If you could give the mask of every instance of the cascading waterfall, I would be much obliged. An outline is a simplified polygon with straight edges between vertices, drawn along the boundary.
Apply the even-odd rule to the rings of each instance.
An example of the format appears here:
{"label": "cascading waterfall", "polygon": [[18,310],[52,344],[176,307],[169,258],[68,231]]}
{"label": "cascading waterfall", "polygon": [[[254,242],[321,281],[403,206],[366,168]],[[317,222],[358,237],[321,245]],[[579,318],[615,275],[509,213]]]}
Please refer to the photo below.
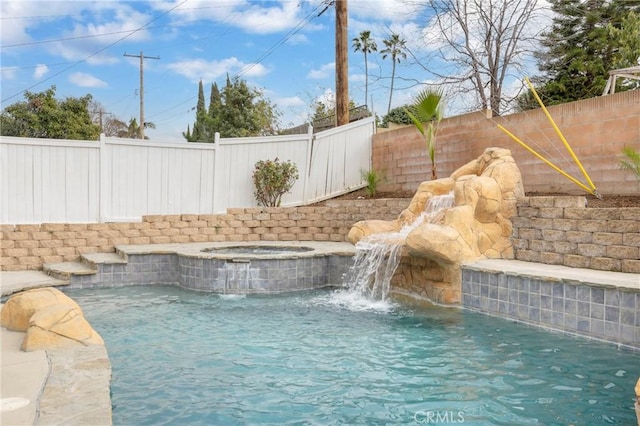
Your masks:
{"label": "cascading waterfall", "polygon": [[399,264],[400,257],[403,244],[409,233],[425,222],[434,223],[440,218],[443,211],[454,206],[454,196],[451,192],[447,194],[434,196],[429,199],[424,210],[413,223],[405,225],[399,232],[372,234],[361,239],[356,245],[355,261],[345,280],[349,292],[367,299],[385,301],[388,296],[391,279]]}

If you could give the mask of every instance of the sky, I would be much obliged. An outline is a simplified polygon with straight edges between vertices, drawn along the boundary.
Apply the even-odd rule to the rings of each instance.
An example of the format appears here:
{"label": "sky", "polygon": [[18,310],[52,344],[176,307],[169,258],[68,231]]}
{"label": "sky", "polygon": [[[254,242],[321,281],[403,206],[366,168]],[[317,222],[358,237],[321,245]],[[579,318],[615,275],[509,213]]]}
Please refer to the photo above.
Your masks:
{"label": "sky", "polygon": [[[281,113],[280,128],[303,124],[313,112],[313,103],[333,98],[335,83],[335,8],[327,6],[327,0],[288,0],[254,1],[241,0],[65,1],[3,0],[0,4],[1,108],[23,100],[24,91],[41,92],[55,85],[57,98],[90,94],[108,113],[126,122],[140,114],[140,54],[144,54],[144,120],[153,122],[157,128],[144,131],[151,140],[183,141],[181,134],[194,122],[199,80],[203,81],[207,105],[212,82],[224,87],[227,75],[240,78],[263,93]],[[358,106],[365,103],[365,67],[363,53],[353,51],[351,40],[368,29],[380,50],[384,48],[383,40],[393,32],[400,34],[415,53],[421,48],[413,42],[425,35],[425,8],[397,0],[348,0],[349,76],[350,97]],[[386,114],[389,100],[392,62],[378,53],[369,54],[367,63],[369,79],[369,107],[381,117]],[[405,60],[398,64],[391,108],[409,103],[421,87],[418,83],[434,79],[423,68]]]}

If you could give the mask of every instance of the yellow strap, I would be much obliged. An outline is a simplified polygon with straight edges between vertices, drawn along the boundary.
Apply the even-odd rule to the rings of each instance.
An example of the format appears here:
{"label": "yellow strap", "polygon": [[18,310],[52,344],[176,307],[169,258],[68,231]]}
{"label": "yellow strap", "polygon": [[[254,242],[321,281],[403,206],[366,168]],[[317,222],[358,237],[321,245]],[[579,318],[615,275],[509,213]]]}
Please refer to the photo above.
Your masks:
{"label": "yellow strap", "polygon": [[587,191],[591,193],[596,190],[595,186],[591,180],[589,176],[562,133],[558,127],[543,103],[537,93],[535,89],[527,77],[524,78],[526,82],[543,111],[547,117],[548,120],[551,124],[575,162],[585,177],[592,189]]}
{"label": "yellow strap", "polygon": [[534,150],[506,129],[502,125],[498,124],[497,127],[530,152],[543,161],[555,170],[561,174],[566,177],[589,193],[598,196],[595,188],[590,188],[585,185],[581,182],[561,169]]}

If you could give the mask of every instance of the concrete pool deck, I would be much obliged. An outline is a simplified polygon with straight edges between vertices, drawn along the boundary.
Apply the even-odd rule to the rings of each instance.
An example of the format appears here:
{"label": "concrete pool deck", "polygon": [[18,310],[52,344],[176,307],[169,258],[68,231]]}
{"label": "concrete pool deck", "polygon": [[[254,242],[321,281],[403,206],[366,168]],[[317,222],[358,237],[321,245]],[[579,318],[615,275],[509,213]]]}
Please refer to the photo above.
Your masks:
{"label": "concrete pool deck", "polygon": [[[110,376],[106,376],[101,369],[94,376],[83,372],[82,395],[74,394],[71,388],[67,394],[63,390],[57,396],[45,389],[48,384],[57,382],[63,388],[65,384],[61,377],[67,377],[77,365],[88,362],[87,357],[94,360],[106,358],[106,349],[100,346],[83,348],[74,356],[71,351],[51,351],[21,352],[19,348],[24,333],[12,332],[2,328],[0,332],[0,364],[1,376],[0,399],[0,424],[5,425],[48,424],[83,425],[111,424],[110,400],[107,401]],[[635,290],[640,290],[640,275],[584,269],[509,260],[482,260],[469,265],[473,269],[502,271],[530,277],[553,278],[566,281],[595,283],[607,287]],[[52,277],[41,271],[0,272],[0,292],[5,296],[31,288],[52,286],[56,287],[68,285],[69,281]],[[175,250],[175,244],[171,248],[155,246],[139,247],[137,251],[159,253],[164,249]],[[104,254],[103,260],[113,259],[113,254]],[[63,367],[52,368],[51,361]],[[108,403],[108,414],[104,413]],[[26,401],[24,406],[15,408]]]}

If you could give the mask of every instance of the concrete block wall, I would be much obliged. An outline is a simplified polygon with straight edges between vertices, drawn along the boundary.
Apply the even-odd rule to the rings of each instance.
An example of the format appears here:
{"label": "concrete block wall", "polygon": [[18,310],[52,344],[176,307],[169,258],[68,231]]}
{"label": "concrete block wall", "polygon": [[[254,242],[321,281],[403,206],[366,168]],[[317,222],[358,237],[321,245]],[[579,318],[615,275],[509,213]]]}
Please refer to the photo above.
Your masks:
{"label": "concrete block wall", "polygon": [[[581,176],[581,173],[545,116],[541,109],[535,110],[488,119],[484,113],[477,112],[444,119],[439,126],[436,149],[436,164],[439,178],[448,177],[458,168],[481,155],[486,148],[494,146],[510,149],[522,173],[525,192],[584,194],[580,188],[537,158],[510,138],[497,127],[499,123],[562,169],[575,176]],[[640,193],[640,183],[632,173],[619,168],[623,147],[631,147],[640,151],[640,91],[636,90],[549,107],[549,111],[601,194],[635,195]],[[430,163],[424,139],[412,125],[388,131],[380,131],[373,137],[372,160],[374,169],[386,172],[386,181],[378,187],[380,191],[414,191],[422,181],[431,179]]]}
{"label": "concrete block wall", "polygon": [[517,217],[512,217],[513,229],[512,241],[516,260],[590,269],[634,273],[640,273],[640,208],[585,208],[585,197],[530,197],[519,200]]}
{"label": "concrete block wall", "polygon": [[228,209],[227,214],[217,215],[154,215],[144,216],[141,222],[65,224],[61,223],[48,223],[33,225],[0,225],[0,270],[8,271],[41,269],[43,263],[54,263],[79,260],[81,253],[113,252],[116,245],[154,244],[200,242],[241,241],[346,241],[348,231],[355,222],[367,219],[394,220],[409,203],[410,199],[389,199],[385,200],[328,200],[321,206],[309,206],[289,208],[260,208]]}

